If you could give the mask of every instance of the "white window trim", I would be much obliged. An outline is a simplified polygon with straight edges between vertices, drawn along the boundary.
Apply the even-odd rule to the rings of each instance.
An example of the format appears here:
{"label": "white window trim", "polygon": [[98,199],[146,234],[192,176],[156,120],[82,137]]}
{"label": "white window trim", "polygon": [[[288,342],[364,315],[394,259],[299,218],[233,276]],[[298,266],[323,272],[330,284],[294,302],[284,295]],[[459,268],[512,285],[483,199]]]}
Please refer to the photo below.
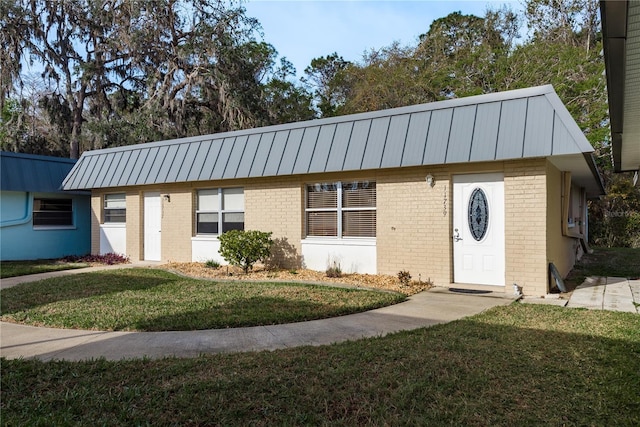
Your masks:
{"label": "white window trim", "polygon": [[[223,229],[223,215],[226,213],[240,213],[245,214],[245,210],[231,210],[223,209],[224,206],[223,201],[223,190],[231,188],[242,188],[243,192],[243,201],[244,199],[244,187],[219,187],[217,188],[214,187],[210,188],[201,188],[196,190],[196,201],[195,222],[196,232],[194,237],[199,238],[210,238],[215,237],[217,239]],[[205,213],[218,213],[218,233],[198,233],[197,229],[198,227],[198,214],[202,214]],[[199,206],[198,193],[203,190],[217,190],[218,205],[220,208],[214,211],[197,209]]]}
{"label": "white window trim", "polygon": [[[108,193],[103,195],[102,200],[102,218],[101,225],[119,224],[122,225],[126,224],[126,209],[127,211],[126,202],[126,193],[122,192],[118,192],[114,193]],[[106,207],[106,195],[119,195],[124,195],[124,199],[125,207],[124,206],[125,214],[125,221],[106,221],[106,217],[107,217],[106,213],[110,210],[122,209],[124,208],[110,208]]]}
{"label": "white window trim", "polygon": [[[331,184],[336,184],[337,198],[336,208],[307,208],[308,204],[308,186],[314,185],[309,183],[305,184],[305,235],[304,239],[317,240],[323,239],[335,241],[338,240],[351,240],[355,241],[360,240],[374,240],[375,242],[376,237],[370,237],[342,236],[343,232],[343,223],[342,212],[355,211],[377,211],[377,207],[363,207],[343,208],[343,194],[342,181],[337,181]],[[308,224],[307,213],[309,212],[336,212],[337,220],[337,236],[314,236],[308,235]],[[366,180],[370,182],[376,182],[374,181]]]}
{"label": "white window trim", "polygon": [[376,237],[345,237],[340,239],[330,236],[308,236],[301,240],[304,243],[310,245],[322,245],[355,246],[376,246]]}

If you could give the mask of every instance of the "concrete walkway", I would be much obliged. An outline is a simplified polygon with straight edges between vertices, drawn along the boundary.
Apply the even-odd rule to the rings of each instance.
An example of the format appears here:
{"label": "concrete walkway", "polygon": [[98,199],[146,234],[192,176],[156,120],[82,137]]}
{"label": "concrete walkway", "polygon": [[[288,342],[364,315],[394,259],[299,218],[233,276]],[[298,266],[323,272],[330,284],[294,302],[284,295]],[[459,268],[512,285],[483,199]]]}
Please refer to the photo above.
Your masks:
{"label": "concrete walkway", "polygon": [[640,280],[630,280],[625,278],[609,277],[589,277],[574,290],[566,307],[575,308],[584,308],[639,313],[638,307],[634,304],[640,304]]}
{"label": "concrete walkway", "polygon": [[559,294],[548,294],[545,298],[527,296],[520,301],[524,303],[552,305],[562,307],[596,309],[600,310],[619,311],[634,313],[640,313],[640,308],[635,304],[640,304],[640,280],[633,280],[624,278],[610,277],[589,277],[573,291],[567,297]]}
{"label": "concrete walkway", "polygon": [[[108,360],[145,357],[158,358],[173,356],[180,357],[192,357],[204,354],[268,350],[310,345],[323,345],[369,337],[383,336],[390,333],[435,325],[474,315],[491,308],[512,303],[514,299],[502,293],[484,295],[462,294],[453,293],[444,288],[434,288],[413,296],[403,303],[362,313],[321,320],[280,325],[213,330],[169,332],[110,332],[43,328],[0,322],[0,356],[10,358],[37,358],[41,360],[63,359],[68,360],[82,360],[103,357]],[[3,288],[18,284],[8,279],[1,282]],[[69,270],[67,274],[76,274],[90,269]],[[61,272],[45,274],[49,277],[57,277]]]}
{"label": "concrete walkway", "polygon": [[106,270],[129,268],[152,267],[156,267],[163,264],[159,262],[147,261],[142,261],[140,262],[127,264],[103,265],[68,270],[64,270],[14,277],[6,278],[0,280],[0,289],[6,289],[20,284],[42,280],[55,277],[65,276],[90,272]]}

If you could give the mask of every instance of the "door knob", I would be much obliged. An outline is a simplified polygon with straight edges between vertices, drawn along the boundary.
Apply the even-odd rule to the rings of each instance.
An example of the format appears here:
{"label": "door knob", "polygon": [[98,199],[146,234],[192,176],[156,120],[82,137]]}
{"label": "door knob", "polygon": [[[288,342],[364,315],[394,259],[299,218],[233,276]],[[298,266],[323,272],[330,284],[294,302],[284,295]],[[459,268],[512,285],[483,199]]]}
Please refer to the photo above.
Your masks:
{"label": "door knob", "polygon": [[454,233],[453,238],[455,242],[457,242],[461,240],[464,240],[460,237],[459,230],[456,228],[454,231]]}

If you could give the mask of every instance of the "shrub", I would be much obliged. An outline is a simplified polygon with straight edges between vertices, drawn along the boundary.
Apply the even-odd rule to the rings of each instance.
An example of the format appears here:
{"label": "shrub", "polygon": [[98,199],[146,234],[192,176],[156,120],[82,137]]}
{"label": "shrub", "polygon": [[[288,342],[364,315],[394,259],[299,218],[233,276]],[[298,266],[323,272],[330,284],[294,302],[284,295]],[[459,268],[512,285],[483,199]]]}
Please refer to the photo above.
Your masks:
{"label": "shrub", "polygon": [[410,275],[409,271],[399,271],[397,275],[401,285],[406,286],[408,285],[412,276]]}
{"label": "shrub", "polygon": [[326,276],[330,278],[337,278],[342,277],[342,273],[340,264],[338,262],[334,261],[327,267],[326,272]]}
{"label": "shrub", "polygon": [[221,264],[218,262],[214,260],[208,260],[204,263],[206,267],[215,269],[219,268]]}
{"label": "shrub", "polygon": [[253,230],[244,231],[242,230],[232,230],[219,235],[220,247],[220,254],[226,261],[233,265],[241,267],[246,275],[257,261],[264,261],[270,254],[271,247],[273,244],[271,237],[272,233]]}
{"label": "shrub", "polygon": [[96,255],[90,254],[82,256],[75,256],[73,255],[65,257],[62,260],[66,262],[83,263],[97,263],[111,265],[128,263],[130,262],[128,257],[119,254],[111,253]]}

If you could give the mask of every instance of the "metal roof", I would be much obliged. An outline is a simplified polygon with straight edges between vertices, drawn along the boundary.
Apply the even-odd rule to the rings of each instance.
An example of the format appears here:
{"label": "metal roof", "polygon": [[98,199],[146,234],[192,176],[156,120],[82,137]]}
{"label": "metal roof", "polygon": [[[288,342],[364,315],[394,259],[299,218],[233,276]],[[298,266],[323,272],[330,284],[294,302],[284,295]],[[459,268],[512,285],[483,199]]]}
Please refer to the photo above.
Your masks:
{"label": "metal roof", "polygon": [[[376,169],[555,156],[591,153],[593,149],[551,86],[537,87],[450,100],[373,112],[202,136],[85,152],[63,183],[63,189],[86,189],[183,182]],[[589,173],[596,171],[591,163]]]}
{"label": "metal roof", "polygon": [[77,160],[71,159],[0,151],[0,189],[4,191],[36,192],[49,193],[62,192],[61,185],[64,179],[72,169]]}
{"label": "metal roof", "polygon": [[614,168],[615,172],[634,171],[640,170],[640,104],[640,0],[626,0],[624,1],[601,1],[600,5],[602,20],[603,42],[609,100],[610,123],[612,138],[612,149]]}

